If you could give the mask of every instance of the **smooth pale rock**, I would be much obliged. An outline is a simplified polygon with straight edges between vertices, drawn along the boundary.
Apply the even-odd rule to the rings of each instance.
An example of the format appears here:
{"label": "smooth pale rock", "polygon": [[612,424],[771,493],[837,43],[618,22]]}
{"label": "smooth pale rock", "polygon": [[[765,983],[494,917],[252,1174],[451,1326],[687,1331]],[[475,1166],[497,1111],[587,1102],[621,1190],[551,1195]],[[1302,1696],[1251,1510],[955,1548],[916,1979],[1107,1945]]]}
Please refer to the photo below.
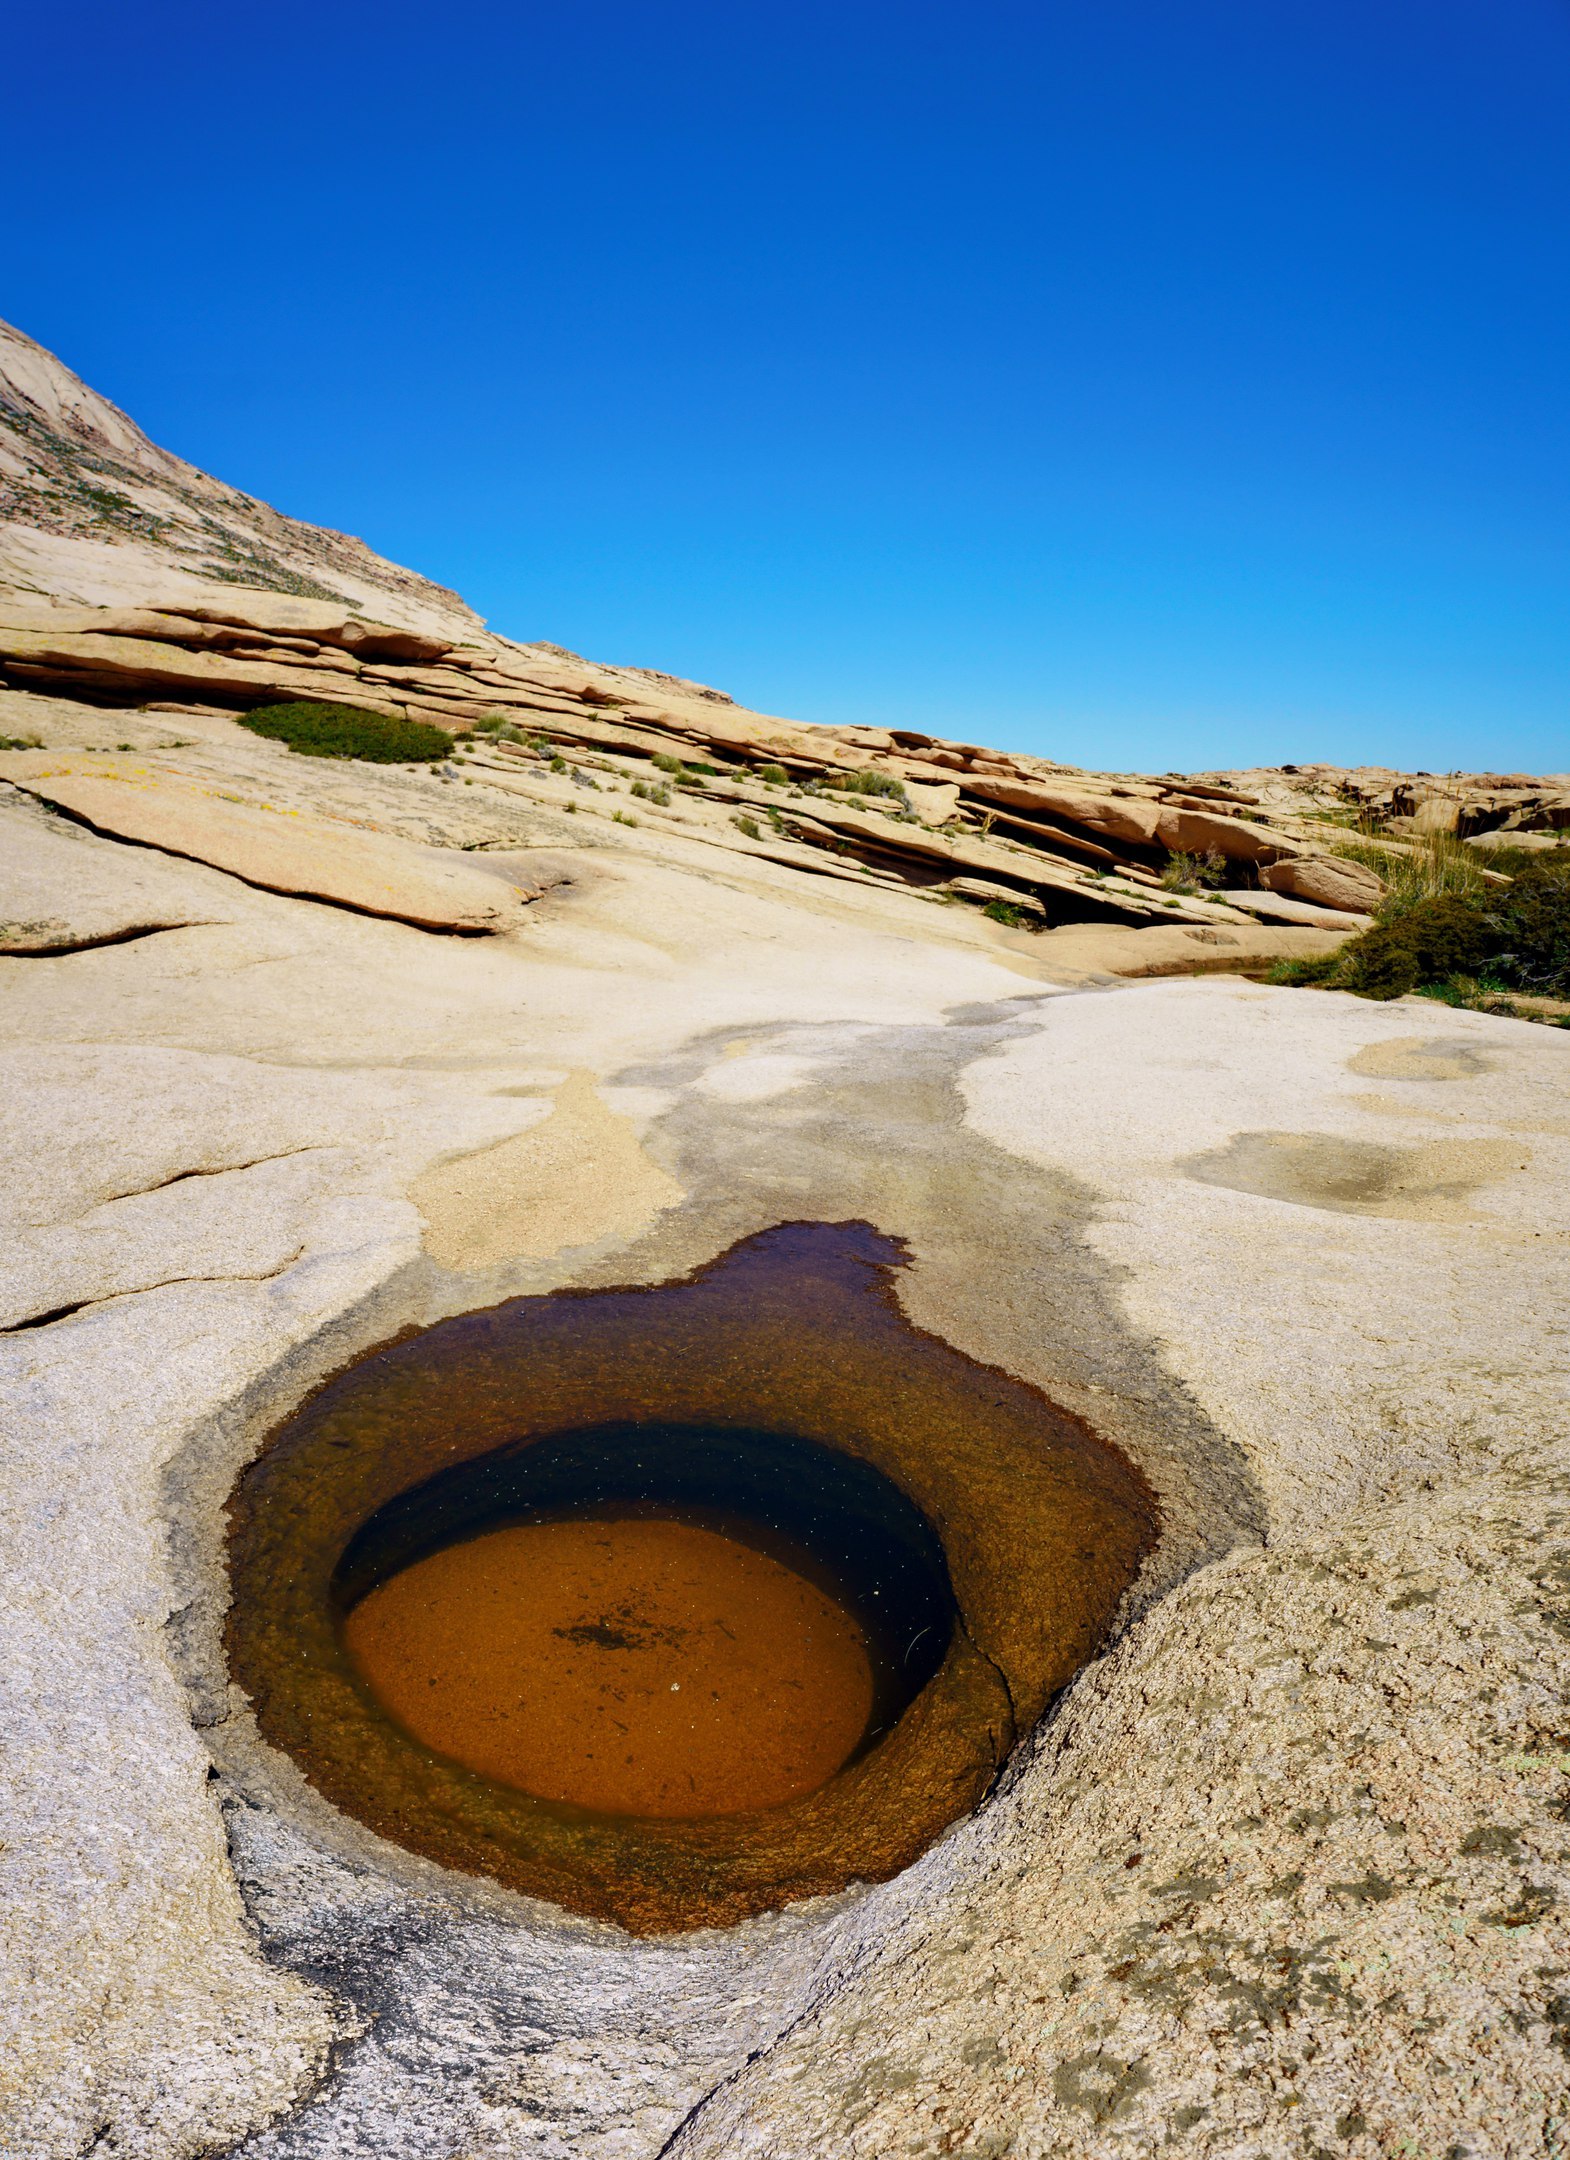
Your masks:
{"label": "smooth pale rock", "polygon": [[347,623],[336,641],[350,651],[383,658],[422,662],[438,659],[448,651],[448,641],[378,623],[355,619]]}
{"label": "smooth pale rock", "polygon": [[1239,923],[1235,920],[1210,926],[1179,925],[1133,928],[1069,925],[1045,933],[1034,941],[1034,948],[1057,980],[1078,984],[1099,977],[1148,978],[1239,972],[1267,967],[1281,959],[1319,958],[1337,950],[1349,933],[1341,930]]}
{"label": "smooth pale rock", "polygon": [[942,825],[955,815],[959,805],[960,791],[957,784],[929,784],[905,779],[904,789],[911,806],[923,823],[932,826]]}
{"label": "smooth pale rock", "polygon": [[0,628],[9,631],[27,631],[56,636],[101,635],[210,646],[230,641],[235,633],[226,626],[202,622],[176,612],[136,608],[110,609],[28,606],[8,601],[0,605]]}
{"label": "smooth pale rock", "polygon": [[1429,835],[1456,833],[1461,820],[1464,805],[1459,796],[1448,791],[1416,791],[1416,807],[1412,815],[1412,830]]}
{"label": "smooth pale rock", "polygon": [[1171,851],[1198,854],[1217,852],[1230,861],[1268,863],[1289,852],[1295,852],[1296,844],[1268,826],[1208,811],[1163,806],[1155,823],[1155,839]]}
{"label": "smooth pale rock", "polygon": [[1116,797],[1080,787],[1060,787],[988,775],[968,779],[968,791],[983,800],[998,803],[1004,807],[1064,817],[1088,829],[1131,844],[1155,845],[1163,812],[1159,802],[1138,796]]}
{"label": "smooth pale rock", "polygon": [[1239,889],[1220,892],[1217,897],[1225,901],[1228,906],[1267,921],[1354,932],[1367,928],[1372,917],[1365,913],[1317,905],[1273,891]]}
{"label": "smooth pale rock", "polygon": [[1163,847],[1172,851],[1200,854],[1217,851],[1229,860],[1268,862],[1296,850],[1297,843],[1268,826],[1216,812],[1164,803],[1133,793],[1104,793],[1080,786],[1061,786],[978,772],[967,777],[968,791],[980,799],[1010,808],[1065,818],[1084,828],[1126,844]]}
{"label": "smooth pale rock", "polygon": [[227,798],[141,765],[23,753],[3,760],[4,775],[30,794],[57,805],[104,833],[213,865],[265,890],[322,901],[438,931],[492,933],[507,930],[519,920],[523,900],[537,897],[539,888],[522,888],[406,841]]}
{"label": "smooth pale rock", "polygon": [[1038,885],[1082,890],[1086,884],[1083,875],[1049,856],[1007,851],[982,839],[930,832],[921,826],[854,807],[849,800],[843,802],[814,797],[810,813],[786,806],[785,821],[809,830],[815,826],[866,841],[930,865],[946,865],[963,872],[1010,877]]}
{"label": "smooth pale rock", "polygon": [[1327,855],[1305,855],[1270,865],[1261,874],[1261,882],[1268,890],[1314,904],[1353,913],[1369,914],[1381,903],[1386,889],[1384,880],[1368,866],[1355,861]]}
{"label": "smooth pale rock", "polygon": [[125,941],[155,931],[212,922],[223,913],[185,877],[156,856],[113,849],[70,826],[52,832],[43,820],[17,816],[0,804],[0,953],[31,956],[64,954]]}
{"label": "smooth pale rock", "polygon": [[1483,851],[1498,848],[1521,848],[1528,851],[1552,849],[1563,844],[1558,833],[1510,829],[1496,829],[1468,836],[1467,845]]}
{"label": "smooth pale rock", "polygon": [[342,602],[326,601],[237,587],[232,595],[227,593],[193,602],[181,601],[178,613],[200,622],[248,627],[264,631],[288,632],[317,639],[334,639],[343,633],[353,615],[353,610]]}

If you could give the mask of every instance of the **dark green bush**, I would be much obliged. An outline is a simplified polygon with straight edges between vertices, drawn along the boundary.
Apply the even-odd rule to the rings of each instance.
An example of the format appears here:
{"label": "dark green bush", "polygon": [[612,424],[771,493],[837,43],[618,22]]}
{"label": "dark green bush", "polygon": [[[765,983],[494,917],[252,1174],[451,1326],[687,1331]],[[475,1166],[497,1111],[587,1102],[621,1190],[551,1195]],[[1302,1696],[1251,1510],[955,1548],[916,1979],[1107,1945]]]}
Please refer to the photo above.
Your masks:
{"label": "dark green bush", "polygon": [[1512,885],[1491,905],[1487,919],[1496,944],[1495,969],[1510,984],[1528,993],[1559,997],[1570,996],[1570,848],[1559,854],[1531,856],[1514,874]]}
{"label": "dark green bush", "polygon": [[346,705],[322,702],[290,702],[268,706],[238,716],[241,725],[263,736],[284,742],[292,751],[309,756],[343,758],[382,763],[435,761],[448,755],[453,744],[445,729]]}
{"label": "dark green bush", "polygon": [[1422,901],[1389,921],[1377,923],[1344,950],[1345,972],[1336,978],[1342,985],[1370,998],[1389,999],[1406,994],[1421,984],[1460,974],[1474,974],[1489,956],[1489,935],[1484,915],[1476,903],[1454,897]]}
{"label": "dark green bush", "polygon": [[1285,963],[1271,972],[1272,982],[1342,989],[1385,1001],[1414,991],[1437,992],[1459,982],[1458,1000],[1509,989],[1555,997],[1570,996],[1570,849],[1549,854],[1521,854],[1511,861],[1512,882],[1508,888],[1485,887],[1464,897],[1452,894],[1390,909],[1368,930],[1325,959]]}

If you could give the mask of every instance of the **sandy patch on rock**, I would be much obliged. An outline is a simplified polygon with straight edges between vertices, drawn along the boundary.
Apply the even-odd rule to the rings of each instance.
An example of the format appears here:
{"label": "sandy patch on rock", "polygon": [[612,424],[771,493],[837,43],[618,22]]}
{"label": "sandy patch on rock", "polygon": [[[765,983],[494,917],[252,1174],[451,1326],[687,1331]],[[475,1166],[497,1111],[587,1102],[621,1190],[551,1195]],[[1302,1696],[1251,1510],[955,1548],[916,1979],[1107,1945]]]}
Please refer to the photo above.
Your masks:
{"label": "sandy patch on rock", "polygon": [[1321,1133],[1248,1132],[1238,1135],[1223,1148],[1187,1160],[1179,1167],[1199,1181],[1266,1198],[1341,1212],[1434,1221],[1465,1216],[1470,1196],[1481,1182],[1528,1166],[1524,1149],[1517,1143],[1487,1140],[1430,1142],[1417,1147],[1397,1147]]}
{"label": "sandy patch on rock", "polygon": [[1347,1070],[1362,1076],[1410,1080],[1445,1080],[1470,1078],[1493,1071],[1496,1062],[1480,1047],[1439,1038],[1403,1037],[1366,1046],[1347,1060]]}
{"label": "sandy patch on rock", "polygon": [[415,1180],[410,1195],[425,1221],[425,1249],[441,1266],[467,1273],[519,1258],[536,1258],[610,1237],[631,1237],[649,1226],[659,1212],[681,1202],[682,1188],[646,1155],[630,1122],[603,1104],[590,1074],[579,1070],[562,1085],[544,1122],[491,1148],[436,1167]]}

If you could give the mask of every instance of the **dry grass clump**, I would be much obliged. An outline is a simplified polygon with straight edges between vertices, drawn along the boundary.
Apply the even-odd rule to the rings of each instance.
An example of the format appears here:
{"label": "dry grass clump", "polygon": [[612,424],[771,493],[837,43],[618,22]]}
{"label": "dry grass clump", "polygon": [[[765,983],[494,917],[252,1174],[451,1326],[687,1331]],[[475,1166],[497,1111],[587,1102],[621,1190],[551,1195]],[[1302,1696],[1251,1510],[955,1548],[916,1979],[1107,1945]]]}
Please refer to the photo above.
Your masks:
{"label": "dry grass clump", "polygon": [[1191,894],[1224,886],[1228,881],[1229,869],[1227,859],[1218,851],[1213,849],[1201,854],[1173,852],[1162,873],[1160,885],[1169,892]]}
{"label": "dry grass clump", "polygon": [[1427,901],[1451,898],[1479,900],[1491,884],[1476,851],[1450,834],[1433,834],[1421,841],[1394,846],[1372,834],[1362,834],[1331,845],[1330,853],[1365,864],[1384,880],[1388,891],[1379,911],[1382,920]]}

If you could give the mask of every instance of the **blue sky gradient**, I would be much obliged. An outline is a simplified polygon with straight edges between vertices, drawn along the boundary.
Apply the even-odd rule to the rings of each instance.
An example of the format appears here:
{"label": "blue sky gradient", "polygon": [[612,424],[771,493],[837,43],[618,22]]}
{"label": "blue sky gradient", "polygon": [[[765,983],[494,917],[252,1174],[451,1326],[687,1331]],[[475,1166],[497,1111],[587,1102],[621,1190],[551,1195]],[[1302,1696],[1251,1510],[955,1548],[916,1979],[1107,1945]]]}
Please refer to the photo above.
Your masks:
{"label": "blue sky gradient", "polygon": [[1570,765],[1570,127],[1570,7],[1565,0],[1058,0],[623,4],[204,6],[32,10],[9,31],[3,314],[51,347],[171,448],[294,515],[339,527],[463,592],[500,630],[717,681],[750,704],[811,719],[908,724],[1092,765],[1155,770],[1321,758],[1430,768],[1561,770]]}

